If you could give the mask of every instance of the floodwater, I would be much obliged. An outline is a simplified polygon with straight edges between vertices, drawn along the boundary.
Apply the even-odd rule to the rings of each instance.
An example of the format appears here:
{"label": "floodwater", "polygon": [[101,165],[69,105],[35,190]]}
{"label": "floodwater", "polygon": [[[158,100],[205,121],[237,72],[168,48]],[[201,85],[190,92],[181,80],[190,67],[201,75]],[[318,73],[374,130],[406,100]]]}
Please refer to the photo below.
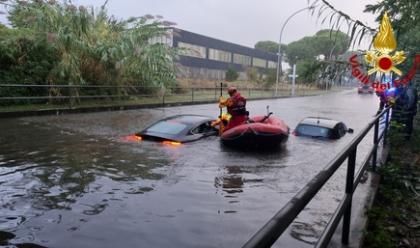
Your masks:
{"label": "floodwater", "polygon": [[[24,244],[36,247],[93,247],[240,247],[260,228],[348,143],[363,128],[376,112],[378,100],[374,95],[358,95],[354,89],[320,96],[254,101],[247,102],[251,114],[265,114],[267,104],[273,113],[284,120],[292,130],[301,119],[307,116],[319,116],[342,120],[356,131],[338,140],[330,141],[291,136],[283,148],[268,152],[243,152],[231,150],[222,146],[216,136],[179,146],[168,146],[147,141],[139,142],[122,141],[121,137],[135,132],[164,117],[184,113],[215,116],[219,114],[216,104],[138,110],[9,119],[1,119],[0,124],[0,245],[12,247]],[[345,165],[332,178],[275,245],[285,247],[307,247],[312,244],[328,221],[343,195],[345,182]],[[358,160],[372,143],[370,136],[368,141],[358,147]]]}

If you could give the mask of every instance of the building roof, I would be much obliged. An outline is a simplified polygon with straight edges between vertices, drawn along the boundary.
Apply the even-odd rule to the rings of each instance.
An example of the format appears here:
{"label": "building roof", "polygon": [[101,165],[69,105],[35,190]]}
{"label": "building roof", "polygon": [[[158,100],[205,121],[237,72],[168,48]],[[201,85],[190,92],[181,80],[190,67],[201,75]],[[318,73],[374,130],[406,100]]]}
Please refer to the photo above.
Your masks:
{"label": "building roof", "polygon": [[174,28],[174,42],[181,41],[216,49],[218,49],[250,56],[258,58],[266,59],[272,61],[277,61],[277,55],[275,54],[248,47],[230,42],[206,36],[188,31],[176,28]]}

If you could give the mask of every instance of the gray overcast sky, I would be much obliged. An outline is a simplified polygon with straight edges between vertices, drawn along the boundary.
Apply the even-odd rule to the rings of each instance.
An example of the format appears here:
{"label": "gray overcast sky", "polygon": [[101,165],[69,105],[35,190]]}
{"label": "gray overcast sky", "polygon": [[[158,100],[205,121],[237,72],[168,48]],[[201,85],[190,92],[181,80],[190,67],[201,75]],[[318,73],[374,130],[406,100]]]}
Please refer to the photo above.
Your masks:
{"label": "gray overcast sky", "polygon": [[[288,17],[294,12],[307,6],[307,0],[109,0],[107,7],[108,13],[118,18],[125,18],[133,16],[141,16],[146,14],[161,15],[167,20],[177,23],[176,27],[193,32],[219,39],[251,47],[257,42],[263,40],[270,40],[278,42],[281,27]],[[285,27],[282,38],[282,43],[289,43],[303,37],[312,35],[322,28],[329,28],[327,24],[321,25],[319,20],[314,16],[305,11],[294,16]],[[349,14],[352,18],[357,19],[374,28],[379,25],[374,22],[375,17],[369,13],[363,13],[365,5],[378,2],[378,0],[328,0],[335,8]],[[73,4],[100,7],[106,0],[73,0]],[[0,20],[4,23],[4,16]]]}

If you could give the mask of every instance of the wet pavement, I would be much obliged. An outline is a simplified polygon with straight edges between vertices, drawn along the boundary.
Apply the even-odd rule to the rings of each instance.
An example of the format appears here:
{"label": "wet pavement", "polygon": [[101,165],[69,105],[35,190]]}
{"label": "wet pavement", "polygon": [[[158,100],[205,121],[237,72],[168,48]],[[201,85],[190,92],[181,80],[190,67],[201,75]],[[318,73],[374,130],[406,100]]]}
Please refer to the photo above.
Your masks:
{"label": "wet pavement", "polygon": [[[273,113],[284,120],[292,130],[301,119],[308,116],[319,116],[342,120],[355,130],[355,134],[347,134],[340,140],[330,141],[291,136],[285,145],[277,150],[268,152],[240,152],[223,147],[217,136],[178,146],[169,146],[147,141],[139,142],[125,142],[121,137],[138,131],[155,121],[167,116],[184,113],[217,116],[219,111],[216,104],[137,110],[55,116],[6,119],[0,120],[0,245],[13,247],[23,243],[49,247],[240,247],[347,144],[367,123],[376,112],[378,99],[371,95],[358,95],[354,89],[320,96],[256,101],[248,101],[250,114],[265,114],[267,104]],[[345,181],[345,166],[341,167],[332,179],[298,217],[291,227],[275,245],[284,247],[310,247],[317,238],[343,196]],[[358,163],[372,142],[371,137],[358,148]]]}

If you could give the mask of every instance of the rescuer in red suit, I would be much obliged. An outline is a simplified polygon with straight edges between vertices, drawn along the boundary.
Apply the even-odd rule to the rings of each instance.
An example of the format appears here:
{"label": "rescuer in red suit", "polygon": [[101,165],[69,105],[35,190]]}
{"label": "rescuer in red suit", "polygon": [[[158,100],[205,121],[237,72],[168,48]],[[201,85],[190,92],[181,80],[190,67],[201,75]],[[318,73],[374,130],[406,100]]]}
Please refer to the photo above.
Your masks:
{"label": "rescuer in red suit", "polygon": [[220,108],[227,107],[227,111],[231,116],[227,126],[224,128],[224,132],[225,131],[236,126],[243,124],[248,118],[248,111],[246,111],[246,99],[239,93],[235,87],[231,86],[229,87],[228,88],[228,93],[230,97],[227,99],[222,98],[224,97],[220,97],[219,102],[219,106]]}

